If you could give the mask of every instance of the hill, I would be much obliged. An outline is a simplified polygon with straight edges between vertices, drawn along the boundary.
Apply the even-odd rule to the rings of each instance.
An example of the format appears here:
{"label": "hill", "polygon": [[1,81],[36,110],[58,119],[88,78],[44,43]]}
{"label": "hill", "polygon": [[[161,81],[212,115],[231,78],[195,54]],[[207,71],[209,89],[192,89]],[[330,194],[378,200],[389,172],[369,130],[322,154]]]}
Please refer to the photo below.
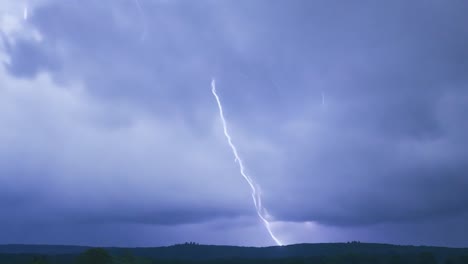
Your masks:
{"label": "hill", "polygon": [[[156,259],[173,259],[196,260],[221,259],[246,258],[251,259],[272,259],[300,257],[330,256],[351,254],[366,255],[414,255],[426,252],[432,253],[436,258],[440,260],[455,256],[468,255],[468,248],[450,248],[444,247],[410,246],[353,242],[351,243],[330,243],[308,244],[298,244],[285,246],[257,247],[222,246],[210,245],[186,244],[163,247],[131,248],[108,247],[104,249],[114,255],[120,255],[130,252],[134,255]],[[78,255],[91,247],[75,246],[36,245],[0,245],[0,254],[30,254],[53,255]]]}

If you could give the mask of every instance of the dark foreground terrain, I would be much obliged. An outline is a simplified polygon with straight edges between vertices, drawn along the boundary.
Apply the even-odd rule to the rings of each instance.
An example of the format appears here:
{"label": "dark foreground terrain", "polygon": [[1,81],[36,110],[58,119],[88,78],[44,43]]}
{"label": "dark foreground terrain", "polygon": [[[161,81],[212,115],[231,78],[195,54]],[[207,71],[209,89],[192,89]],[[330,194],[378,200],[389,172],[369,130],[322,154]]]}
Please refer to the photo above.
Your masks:
{"label": "dark foreground terrain", "polygon": [[433,264],[439,263],[450,264],[468,264],[468,248],[456,248],[413,246],[403,246],[384,244],[376,244],[351,242],[349,243],[301,244],[278,247],[266,247],[262,248],[248,247],[222,246],[199,245],[194,243],[164,247],[142,248],[96,248],[72,246],[24,245],[0,245],[0,264],[47,264],[140,264],[161,263],[194,264],[209,263],[213,264],[222,263],[279,263],[344,264]]}

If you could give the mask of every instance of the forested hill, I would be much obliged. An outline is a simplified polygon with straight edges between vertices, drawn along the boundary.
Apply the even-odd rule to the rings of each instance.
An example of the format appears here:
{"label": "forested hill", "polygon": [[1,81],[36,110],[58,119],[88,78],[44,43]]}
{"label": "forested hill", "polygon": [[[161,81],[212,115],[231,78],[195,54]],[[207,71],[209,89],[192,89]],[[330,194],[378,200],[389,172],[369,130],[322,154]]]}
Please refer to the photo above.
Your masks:
{"label": "forested hill", "polygon": [[[119,248],[113,247],[104,249],[112,254],[122,254],[126,252],[130,252],[134,255],[160,259],[189,259],[196,260],[204,259],[237,258],[266,259],[296,257],[325,256],[350,254],[371,255],[388,255],[392,254],[405,255],[411,255],[425,252],[429,252],[439,259],[443,259],[452,256],[468,255],[468,248],[457,248],[414,246],[405,246],[385,244],[379,244],[353,242],[349,243],[298,244],[285,246],[261,247],[213,246],[215,245],[201,245],[190,243],[165,247],[137,248]],[[30,254],[53,255],[79,254],[91,248],[90,247],[72,246],[30,245],[0,245],[0,254]]]}

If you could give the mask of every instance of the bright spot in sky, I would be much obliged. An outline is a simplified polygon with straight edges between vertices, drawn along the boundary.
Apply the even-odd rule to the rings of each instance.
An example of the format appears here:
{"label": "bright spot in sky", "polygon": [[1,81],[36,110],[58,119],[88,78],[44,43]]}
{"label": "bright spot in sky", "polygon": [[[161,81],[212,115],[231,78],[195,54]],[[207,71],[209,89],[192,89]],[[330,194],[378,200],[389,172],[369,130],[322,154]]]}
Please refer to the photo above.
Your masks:
{"label": "bright spot in sky", "polygon": [[24,8],[23,13],[23,19],[26,20],[28,19],[28,7],[27,4]]}

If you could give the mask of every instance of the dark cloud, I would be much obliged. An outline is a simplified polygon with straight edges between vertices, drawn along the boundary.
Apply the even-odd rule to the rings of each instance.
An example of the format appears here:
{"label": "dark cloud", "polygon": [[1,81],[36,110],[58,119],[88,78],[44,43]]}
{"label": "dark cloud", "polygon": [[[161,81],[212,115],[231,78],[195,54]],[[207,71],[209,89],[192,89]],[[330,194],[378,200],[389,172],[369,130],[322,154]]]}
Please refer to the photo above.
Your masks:
{"label": "dark cloud", "polygon": [[[318,114],[316,108],[307,108],[306,113],[297,112],[309,131],[298,140],[297,149],[284,146],[285,156],[290,162],[285,171],[290,179],[290,188],[279,187],[280,197],[288,197],[284,203],[278,198],[272,198],[273,215],[296,221],[313,220],[326,224],[339,225],[363,225],[384,222],[411,221],[465,213],[467,197],[462,186],[466,186],[467,162],[462,145],[468,139],[459,133],[467,129],[460,114],[465,110],[460,102],[466,100],[467,79],[463,73],[466,69],[467,49],[460,44],[468,41],[461,11],[466,9],[466,4],[443,5],[432,1],[414,5],[366,6],[365,16],[353,16],[355,9],[351,8],[345,27],[353,27],[353,33],[358,39],[347,38],[346,32],[340,31],[341,44],[348,54],[340,59],[331,57],[329,63],[335,63],[338,71],[330,74],[322,82],[330,101],[324,113]],[[344,71],[346,77],[337,84]],[[333,53],[333,47],[324,51]],[[289,133],[283,137],[295,137]],[[353,40],[362,45],[353,45]],[[284,206],[274,207],[276,203]]]}
{"label": "dark cloud", "polygon": [[56,60],[49,55],[45,54],[44,51],[32,43],[27,41],[22,41],[12,46],[9,52],[14,59],[11,64],[7,65],[8,70],[13,74],[20,77],[32,77],[40,71],[43,70],[53,70],[58,67]]}

